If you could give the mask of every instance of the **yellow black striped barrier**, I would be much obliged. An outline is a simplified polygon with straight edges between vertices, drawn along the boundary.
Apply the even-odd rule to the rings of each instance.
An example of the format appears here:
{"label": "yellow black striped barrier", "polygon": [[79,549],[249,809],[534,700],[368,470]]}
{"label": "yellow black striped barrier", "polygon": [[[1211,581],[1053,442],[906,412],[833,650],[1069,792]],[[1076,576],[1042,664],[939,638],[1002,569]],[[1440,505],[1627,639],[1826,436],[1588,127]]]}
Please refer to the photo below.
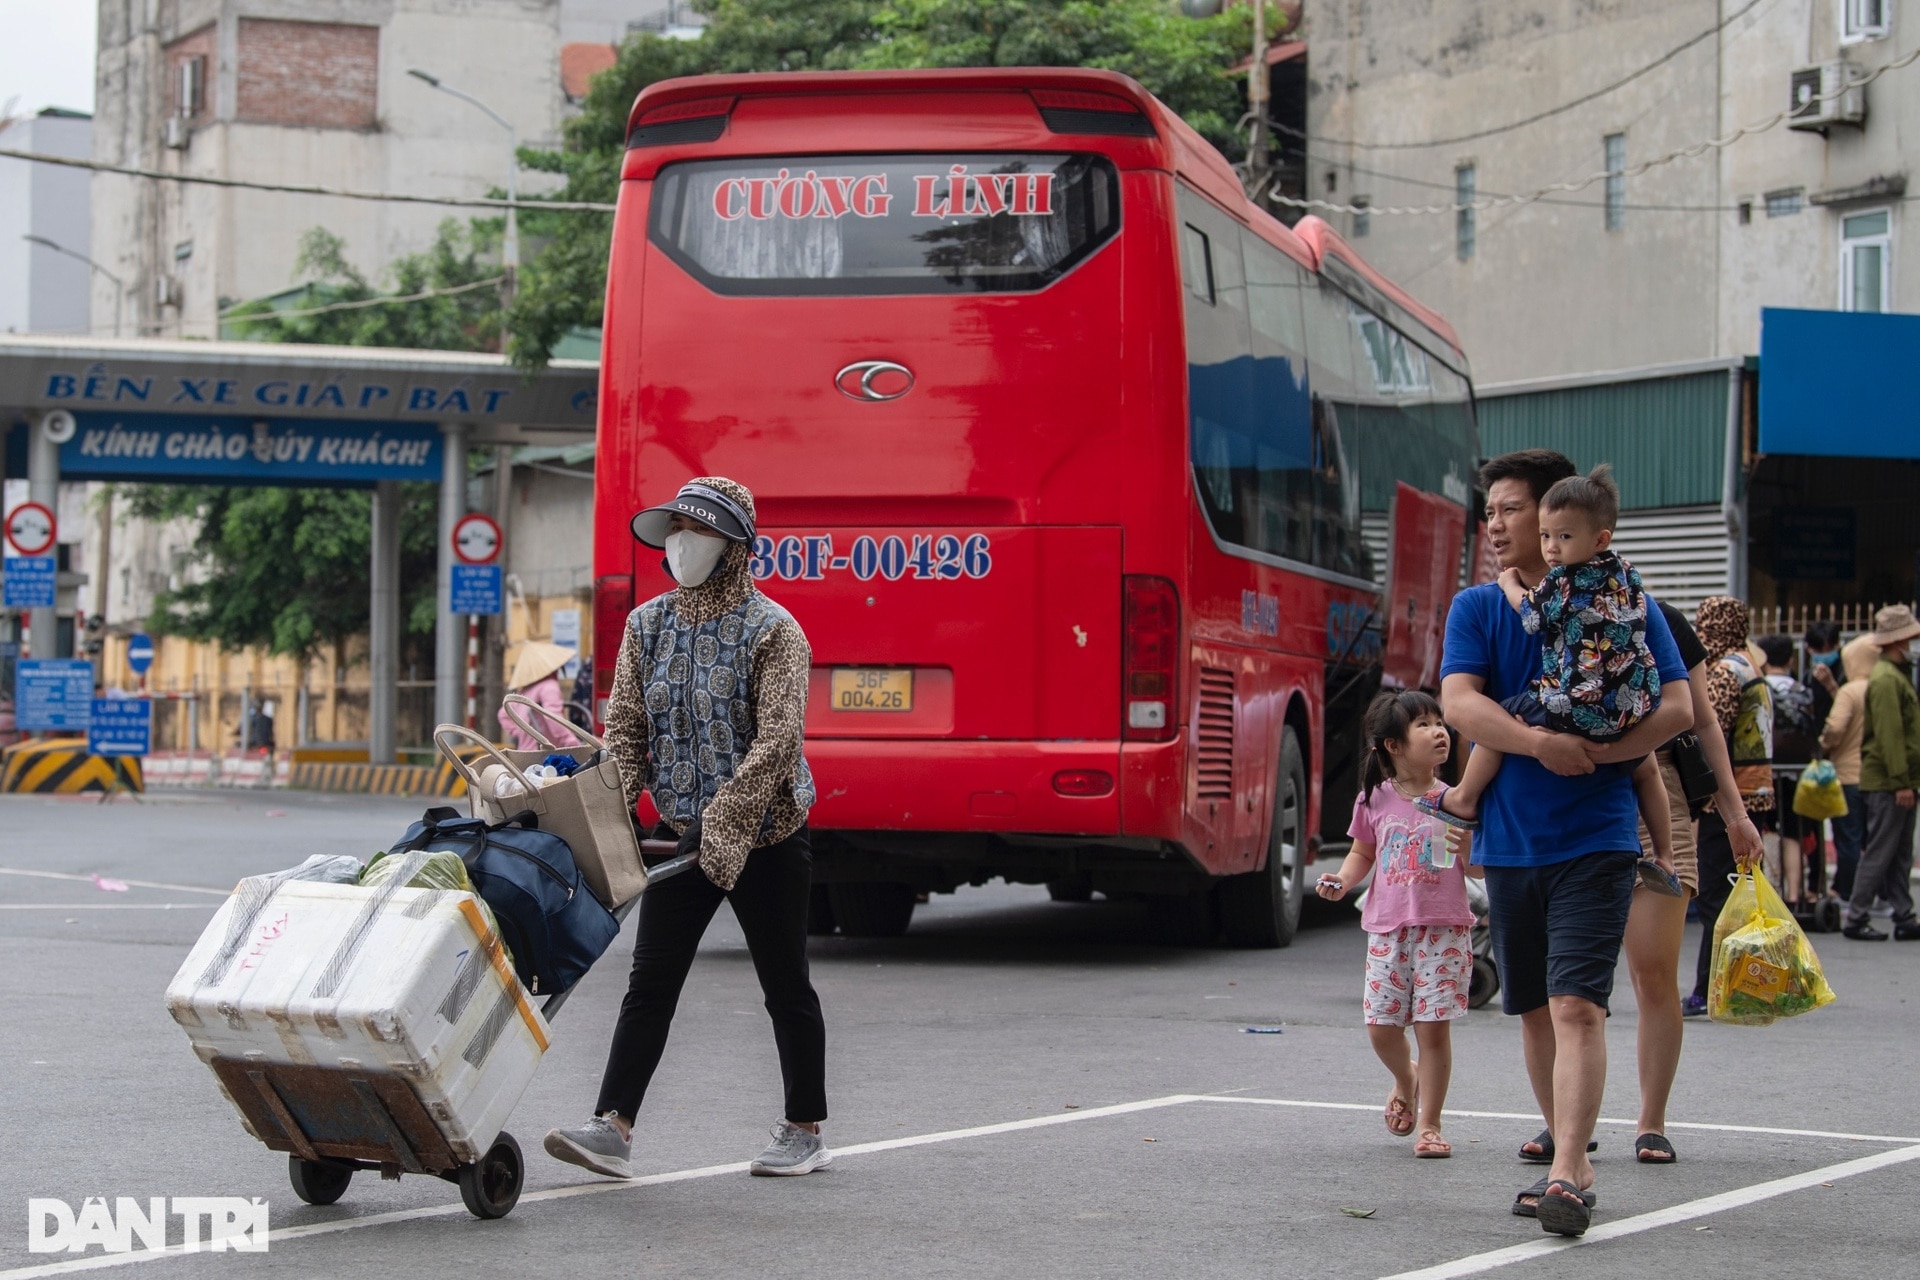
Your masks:
{"label": "yellow black striped barrier", "polygon": [[441,770],[435,766],[328,762],[298,762],[293,767],[289,783],[292,788],[337,792],[384,795],[450,795],[454,793],[445,789],[440,777]]}
{"label": "yellow black striped barrier", "polygon": [[144,777],[139,757],[126,756],[103,757],[89,754],[84,739],[46,739],[19,743],[0,751],[0,792],[46,794],[104,793],[115,790],[144,792]]}

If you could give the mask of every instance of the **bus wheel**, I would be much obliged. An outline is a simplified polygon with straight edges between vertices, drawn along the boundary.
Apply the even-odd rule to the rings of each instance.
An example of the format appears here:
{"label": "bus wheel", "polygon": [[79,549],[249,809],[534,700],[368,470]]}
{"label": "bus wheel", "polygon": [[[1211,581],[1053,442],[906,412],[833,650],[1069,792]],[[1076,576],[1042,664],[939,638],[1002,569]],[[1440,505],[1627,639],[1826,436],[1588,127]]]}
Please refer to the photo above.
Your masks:
{"label": "bus wheel", "polygon": [[917,895],[913,885],[898,883],[835,883],[828,885],[828,898],[834,918],[843,934],[849,937],[898,937],[907,930],[915,907]]}
{"label": "bus wheel", "polygon": [[1294,731],[1288,728],[1283,733],[1267,864],[1260,871],[1225,877],[1218,886],[1222,926],[1230,946],[1273,949],[1290,945],[1298,929],[1305,893],[1307,846],[1305,827],[1307,784],[1303,759]]}

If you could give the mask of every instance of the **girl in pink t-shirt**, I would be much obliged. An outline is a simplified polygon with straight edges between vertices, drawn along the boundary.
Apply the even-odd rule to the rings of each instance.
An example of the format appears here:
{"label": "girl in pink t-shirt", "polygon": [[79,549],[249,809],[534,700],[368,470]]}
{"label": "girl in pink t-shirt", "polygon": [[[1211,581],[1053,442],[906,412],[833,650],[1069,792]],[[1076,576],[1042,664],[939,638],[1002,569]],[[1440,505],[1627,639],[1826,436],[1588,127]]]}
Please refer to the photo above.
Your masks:
{"label": "girl in pink t-shirt", "polygon": [[[1369,942],[1363,1010],[1373,1049],[1395,1078],[1385,1111],[1386,1128],[1400,1137],[1419,1129],[1414,1155],[1421,1158],[1447,1158],[1452,1148],[1442,1137],[1441,1115],[1450,1079],[1451,1045],[1448,1021],[1465,1014],[1472,963],[1470,932],[1474,920],[1463,881],[1470,872],[1449,843],[1446,824],[1415,808],[1414,801],[1436,787],[1434,771],[1448,760],[1451,743],[1438,701],[1423,692],[1382,692],[1367,709],[1364,725],[1368,748],[1349,834],[1355,842],[1336,875],[1322,876],[1315,889],[1322,898],[1338,901],[1372,868],[1374,874],[1361,920]],[[1404,1034],[1411,1022],[1420,1053],[1417,1064],[1411,1058]]]}

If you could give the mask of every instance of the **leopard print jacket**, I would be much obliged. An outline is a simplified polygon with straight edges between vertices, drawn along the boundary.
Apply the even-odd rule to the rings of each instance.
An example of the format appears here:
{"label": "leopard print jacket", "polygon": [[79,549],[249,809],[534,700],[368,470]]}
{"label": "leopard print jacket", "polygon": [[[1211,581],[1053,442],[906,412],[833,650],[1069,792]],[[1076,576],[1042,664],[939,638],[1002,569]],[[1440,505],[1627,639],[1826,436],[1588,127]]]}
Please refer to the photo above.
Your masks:
{"label": "leopard print jacket", "polygon": [[[802,749],[811,649],[796,621],[752,584],[749,547],[734,543],[707,584],[672,591],[635,609],[623,637],[605,718],[607,744],[619,764],[629,807],[645,787],[667,824],[682,835],[696,816],[701,820],[700,868],[721,890],[732,890],[751,850],[779,843],[804,825],[815,792]],[[737,696],[735,671],[745,667],[744,697]]]}

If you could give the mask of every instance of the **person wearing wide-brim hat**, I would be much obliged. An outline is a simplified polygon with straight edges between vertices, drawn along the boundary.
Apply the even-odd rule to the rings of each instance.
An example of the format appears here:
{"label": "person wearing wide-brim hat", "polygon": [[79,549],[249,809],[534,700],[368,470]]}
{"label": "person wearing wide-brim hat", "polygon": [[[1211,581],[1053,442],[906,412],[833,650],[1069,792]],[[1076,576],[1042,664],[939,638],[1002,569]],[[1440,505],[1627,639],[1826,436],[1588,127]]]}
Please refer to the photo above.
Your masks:
{"label": "person wearing wide-brim hat", "polygon": [[1897,605],[1879,609],[1869,641],[1880,649],[1880,658],[1869,674],[1865,698],[1865,736],[1861,759],[1860,789],[1867,813],[1867,831],[1843,932],[1848,938],[1864,941],[1884,941],[1888,935],[1870,924],[1870,912],[1877,892],[1885,895],[1893,909],[1893,938],[1920,941],[1920,920],[1916,920],[1910,885],[1916,822],[1916,789],[1920,789],[1920,698],[1916,698],[1911,672],[1910,644],[1920,633],[1920,625],[1907,605]]}
{"label": "person wearing wide-brim hat", "polygon": [[550,1131],[543,1145],[555,1157],[609,1176],[629,1177],[633,1123],[664,1049],[675,1006],[701,938],[723,899],[729,902],[746,940],[773,1024],[784,1086],[784,1117],[773,1127],[773,1142],[748,1166],[754,1175],[803,1175],[831,1162],[818,1130],[826,1116],[824,1019],[808,973],[806,949],[811,860],[807,815],[816,793],[802,747],[811,648],[791,614],[757,590],[751,572],[755,527],[754,499],[745,487],[722,477],[703,477],[684,484],[672,500],[636,514],[630,528],[640,544],[662,551],[676,588],[645,602],[628,617],[605,715],[607,746],[619,764],[630,807],[644,787],[684,853],[698,852],[698,871],[660,881],[641,896],[633,965],[593,1115],[583,1124]]}
{"label": "person wearing wide-brim hat", "polygon": [[[506,681],[508,689],[530,699],[551,716],[537,716],[523,711],[516,714],[554,744],[564,747],[576,745],[580,740],[564,727],[565,698],[559,679],[559,672],[578,656],[574,649],[550,642],[530,641],[522,646],[513,668]],[[504,704],[497,717],[514,750],[536,751],[542,745],[514,722]]]}

